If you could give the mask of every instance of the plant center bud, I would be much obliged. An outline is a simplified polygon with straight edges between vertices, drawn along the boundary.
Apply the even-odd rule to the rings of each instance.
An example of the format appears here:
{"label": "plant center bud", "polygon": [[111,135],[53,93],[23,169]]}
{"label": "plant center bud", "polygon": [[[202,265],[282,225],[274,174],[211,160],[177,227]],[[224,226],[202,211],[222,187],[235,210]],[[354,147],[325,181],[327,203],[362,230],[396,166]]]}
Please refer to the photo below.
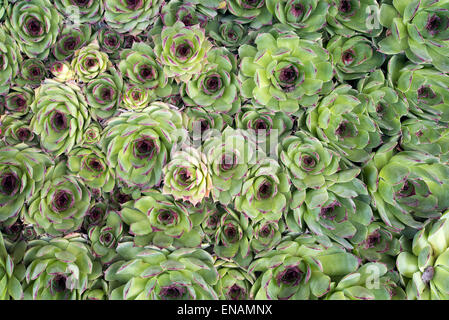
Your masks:
{"label": "plant center bud", "polygon": [[31,135],[31,131],[27,128],[19,128],[17,132],[17,136],[20,141],[28,141]]}
{"label": "plant center bud", "polygon": [[29,74],[33,77],[30,79],[34,80],[37,80],[41,78],[42,75],[41,70],[39,67],[40,66],[33,66],[29,68]]}
{"label": "plant center bud", "polygon": [[434,99],[436,96],[435,92],[428,86],[422,86],[418,89],[417,94],[418,92],[418,99],[421,100],[430,99]]}
{"label": "plant center bud", "polygon": [[176,56],[180,58],[186,58],[189,56],[190,56],[192,50],[190,46],[188,44],[184,43],[182,44],[180,44],[176,49]]}
{"label": "plant center bud", "polygon": [[103,246],[104,245],[109,247],[113,245],[114,245],[115,240],[114,237],[111,232],[105,232],[107,233],[103,233],[100,237],[100,244],[101,242]]}
{"label": "plant center bud", "polygon": [[64,49],[66,49],[68,51],[73,51],[76,47],[78,44],[78,42],[76,38],[72,37],[69,37],[65,40],[64,45]]}
{"label": "plant center bud", "polygon": [[114,91],[112,88],[104,88],[102,91],[102,95],[101,95],[103,100],[107,101],[111,101],[115,92]]}
{"label": "plant center bud", "polygon": [[380,234],[378,231],[376,231],[374,232],[368,236],[365,242],[367,248],[373,248],[380,243],[381,239],[381,235]]}
{"label": "plant center bud", "polygon": [[281,69],[280,73],[279,78],[281,82],[289,84],[293,83],[297,80],[299,72],[295,66],[291,66]]}
{"label": "plant center bud", "polygon": [[237,229],[234,225],[230,224],[224,227],[224,235],[225,233],[226,237],[230,243],[234,243],[238,241],[239,235],[239,233]]}
{"label": "plant center bud", "polygon": [[351,64],[354,60],[355,56],[355,52],[352,50],[350,49],[343,52],[342,56],[342,60],[345,65]]}
{"label": "plant center bud", "polygon": [[144,65],[140,71],[140,76],[144,79],[153,79],[155,77],[155,73],[154,68]]}
{"label": "plant center bud", "polygon": [[73,198],[72,194],[67,191],[63,190],[58,190],[60,191],[57,191],[53,198],[53,207],[55,211],[60,212],[64,211],[72,207],[74,203],[73,202]]}
{"label": "plant center bud", "polygon": [[102,172],[104,170],[104,166],[102,164],[99,160],[94,158],[89,160],[89,167],[98,172]]}
{"label": "plant center bud", "polygon": [[432,266],[428,266],[424,271],[422,274],[422,281],[427,284],[433,279],[434,275],[434,268]]}
{"label": "plant center bud", "polygon": [[229,30],[227,33],[227,37],[230,39],[228,40],[235,41],[239,38],[238,37],[234,30]]}
{"label": "plant center bud", "polygon": [[116,36],[112,35],[110,35],[106,37],[105,40],[106,45],[111,46],[109,47],[114,47],[118,44],[118,40]]}
{"label": "plant center bud", "polygon": [[235,284],[230,288],[229,289],[227,295],[231,300],[241,300],[245,298],[246,293],[245,289],[241,287],[236,284]]}
{"label": "plant center bud", "polygon": [[221,87],[221,80],[220,78],[216,76],[211,76],[213,77],[209,77],[206,81],[206,87],[211,91],[215,91]]}
{"label": "plant center bud", "polygon": [[135,147],[137,151],[137,157],[142,158],[140,159],[144,158],[151,157],[154,151],[155,145],[154,146],[154,141],[150,139],[142,139],[138,141],[137,141]]}
{"label": "plant center bud", "polygon": [[235,162],[236,158],[235,155],[224,154],[222,158],[221,169],[225,171],[226,171],[235,167],[236,163]]}
{"label": "plant center bud", "polygon": [[40,21],[33,17],[27,21],[26,28],[30,35],[34,36],[38,36],[42,34],[43,30],[42,26]]}
{"label": "plant center bud", "polygon": [[337,212],[336,207],[340,207],[342,205],[336,201],[335,201],[330,204],[326,206],[323,206],[320,211],[320,217],[325,218],[323,219],[333,220],[336,218],[337,214]]}
{"label": "plant center bud", "polygon": [[15,105],[19,108],[17,109],[22,110],[26,105],[26,101],[21,95],[15,97]]}
{"label": "plant center bud", "polygon": [[289,267],[279,275],[278,280],[284,284],[291,285],[297,285],[301,279],[302,277],[302,273],[299,268],[297,266],[293,267]]}
{"label": "plant center bud", "polygon": [[7,196],[11,196],[15,194],[18,188],[19,181],[17,177],[14,173],[6,173],[1,176],[1,193],[7,195]]}
{"label": "plant center bud", "polygon": [[406,180],[403,185],[401,189],[396,193],[397,197],[400,198],[408,197],[412,196],[416,194],[415,190],[415,186],[408,180]]}
{"label": "plant center bud", "polygon": [[439,33],[439,30],[441,26],[442,22],[440,17],[435,14],[431,15],[433,16],[429,16],[425,27],[428,32],[433,36]]}
{"label": "plant center bud", "polygon": [[273,186],[271,182],[266,180],[266,181],[262,183],[263,184],[259,187],[258,194],[258,198],[261,199],[266,199],[270,198],[273,194],[274,190]]}
{"label": "plant center bud", "polygon": [[102,207],[95,206],[94,207],[90,209],[89,214],[90,219],[94,222],[96,222],[100,220],[104,214],[104,211],[100,208]]}
{"label": "plant center bud", "polygon": [[291,8],[291,12],[295,17],[299,17],[303,15],[304,11],[304,6],[300,3],[295,3]]}
{"label": "plant center bud", "polygon": [[191,175],[189,171],[185,169],[182,169],[179,173],[179,177],[182,182],[188,182],[191,177]]}
{"label": "plant center bud", "polygon": [[97,65],[98,64],[98,60],[95,58],[87,58],[86,61],[86,66],[89,68],[91,68]]}
{"label": "plant center bud", "polygon": [[261,230],[259,234],[263,237],[265,238],[269,236],[271,233],[271,229],[268,225],[264,225]]}
{"label": "plant center bud", "polygon": [[353,136],[352,135],[351,129],[348,121],[344,121],[340,123],[335,132],[335,134],[341,138],[345,138]]}
{"label": "plant center bud", "polygon": [[126,0],[127,6],[128,9],[135,10],[141,8],[143,4],[142,1],[143,0]]}
{"label": "plant center bud", "polygon": [[350,0],[341,0],[340,3],[339,7],[339,11],[343,13],[347,13],[351,11],[352,7],[351,2]]}
{"label": "plant center bud", "polygon": [[66,276],[60,274],[56,274],[58,275],[55,275],[51,282],[53,290],[57,292],[62,292],[66,290],[66,280],[67,280]]}
{"label": "plant center bud", "polygon": [[175,213],[169,210],[162,210],[159,212],[158,219],[159,221],[165,225],[167,225],[172,224],[175,219],[176,215]]}
{"label": "plant center bud", "polygon": [[310,170],[314,168],[316,165],[316,161],[313,157],[309,155],[306,155],[301,158],[301,162],[302,166],[301,167],[306,170]]}
{"label": "plant center bud", "polygon": [[66,115],[58,111],[56,111],[53,115],[52,119],[51,120],[52,127],[55,131],[59,131],[67,129],[68,126],[67,121]]}
{"label": "plant center bud", "polygon": [[172,286],[163,287],[161,288],[160,295],[163,299],[177,299],[182,298],[186,291],[185,287],[178,285],[170,285]]}
{"label": "plant center bud", "polygon": [[260,130],[267,130],[268,128],[268,126],[266,122],[262,119],[257,119],[255,122],[254,126],[254,130],[255,130],[257,135]]}

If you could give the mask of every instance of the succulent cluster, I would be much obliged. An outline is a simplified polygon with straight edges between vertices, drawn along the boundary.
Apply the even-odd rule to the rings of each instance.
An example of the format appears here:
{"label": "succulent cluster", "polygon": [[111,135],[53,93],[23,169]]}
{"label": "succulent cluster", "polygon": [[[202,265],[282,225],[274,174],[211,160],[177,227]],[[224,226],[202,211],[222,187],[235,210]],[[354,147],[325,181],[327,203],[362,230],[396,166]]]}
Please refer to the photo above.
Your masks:
{"label": "succulent cluster", "polygon": [[360,300],[449,299],[449,0],[372,0],[0,0],[0,299],[92,299],[96,300],[241,299],[353,299]]}

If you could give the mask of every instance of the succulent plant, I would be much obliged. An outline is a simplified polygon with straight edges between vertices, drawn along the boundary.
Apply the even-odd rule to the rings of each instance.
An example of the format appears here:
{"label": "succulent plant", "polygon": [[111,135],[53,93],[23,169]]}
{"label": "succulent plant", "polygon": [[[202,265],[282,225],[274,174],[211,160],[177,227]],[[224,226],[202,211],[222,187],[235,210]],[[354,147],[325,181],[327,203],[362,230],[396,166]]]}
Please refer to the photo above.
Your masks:
{"label": "succulent plant", "polygon": [[417,232],[411,243],[403,238],[401,243],[404,251],[400,253],[397,259],[397,269],[406,282],[406,289],[407,299],[412,300],[448,300],[448,295],[447,284],[448,280],[447,271],[448,265],[447,258],[449,253],[447,241],[449,232],[449,226],[447,222],[448,215],[446,211],[439,220],[433,221]]}
{"label": "succulent plant", "polygon": [[111,65],[107,54],[103,52],[99,51],[99,46],[97,42],[94,42],[90,44],[79,49],[75,51],[71,64],[73,70],[80,81],[84,82],[88,82],[93,79],[97,78],[100,74],[104,73]]}
{"label": "succulent plant", "polygon": [[79,145],[83,138],[84,131],[89,124],[91,119],[88,113],[87,103],[81,90],[77,85],[70,83],[62,84],[48,78],[35,92],[35,99],[30,108],[34,114],[31,120],[31,126],[34,133],[38,135],[43,149],[57,156],[68,152],[75,146]]}
{"label": "succulent plant", "polygon": [[22,51],[30,58],[46,59],[50,51],[50,47],[56,42],[62,20],[61,16],[53,5],[49,0],[32,0],[28,1],[18,1],[8,6],[7,11],[8,18],[4,21],[9,31],[17,41]]}
{"label": "succulent plant", "polygon": [[399,94],[408,100],[410,113],[420,118],[447,123],[449,122],[449,95],[446,89],[449,80],[449,76],[431,67],[425,67],[422,65],[417,65],[410,63],[405,63],[399,56],[395,56],[390,60],[389,67],[389,80]]}
{"label": "succulent plant", "polygon": [[[172,145],[176,142],[178,131],[182,129],[182,119],[179,111],[167,104],[156,102],[139,112],[125,112],[108,120],[102,140],[102,147],[106,157],[108,166],[115,169],[116,173],[116,177],[129,187],[137,187],[142,190],[149,189],[161,182],[162,178],[162,168],[168,161]],[[131,131],[131,135],[126,133]]]}
{"label": "succulent plant", "polygon": [[255,280],[253,276],[237,265],[231,262],[223,260],[216,260],[215,265],[219,274],[219,279],[217,283],[214,287],[221,300],[248,300],[249,296],[250,290]]}
{"label": "succulent plant", "polygon": [[440,164],[438,158],[417,151],[403,151],[393,155],[394,147],[397,143],[393,141],[382,146],[376,153],[372,161],[364,168],[367,184],[372,196],[372,200],[376,207],[381,218],[388,226],[401,230],[406,226],[417,229],[421,229],[425,220],[439,218],[442,211],[449,207],[448,199],[445,193],[448,182],[446,176],[448,168],[445,164]]}
{"label": "succulent plant", "polygon": [[104,11],[104,0],[74,0],[76,1],[68,0],[55,0],[54,3],[55,7],[65,16],[69,24],[77,24],[86,25],[86,23],[93,24],[97,22],[102,18]]}
{"label": "succulent plant", "polygon": [[129,33],[134,36],[143,32],[148,26],[152,24],[160,9],[160,7],[163,2],[159,0],[127,0],[123,1],[119,0],[103,0],[105,8],[104,19],[109,27],[121,33]]}
{"label": "succulent plant", "polygon": [[105,154],[98,148],[93,146],[91,147],[80,147],[72,149],[67,155],[68,159],[67,164],[68,168],[83,181],[85,185],[91,188],[97,188],[101,189],[105,192],[110,192],[114,188],[115,180],[114,171],[110,168],[108,168]]}
{"label": "succulent plant", "polygon": [[[212,287],[217,283],[219,276],[214,264],[212,256],[202,249],[179,249],[172,252],[165,250],[160,250],[150,247],[134,247],[132,242],[123,242],[116,248],[121,259],[110,266],[105,273],[105,280],[110,283],[109,299],[114,300],[197,300],[211,299],[218,300],[218,296]],[[144,290],[145,286],[150,290]]]}
{"label": "succulent plant", "polygon": [[376,37],[381,33],[383,29],[380,23],[379,10],[380,12],[379,4],[374,0],[331,0],[327,17],[326,17],[328,25],[326,29],[333,34],[338,34],[347,37],[352,36],[357,34],[361,34],[372,37]]}
{"label": "succulent plant", "polygon": [[41,188],[35,192],[33,196],[29,201],[29,207],[24,212],[24,220],[28,223],[33,224],[38,234],[46,233],[55,237],[69,234],[78,230],[81,226],[90,204],[91,199],[91,195],[83,182],[78,180],[77,177],[69,173],[65,161],[61,161],[57,165],[50,168],[45,174],[44,183]]}
{"label": "succulent plant", "polygon": [[237,66],[237,60],[234,54],[224,48],[214,48],[208,52],[207,59],[207,63],[203,68],[201,74],[196,75],[186,83],[181,84],[181,92],[182,98],[186,106],[198,106],[214,112],[225,112],[229,114],[234,114],[240,108],[239,85],[236,74]]}
{"label": "succulent plant", "polygon": [[326,47],[329,52],[336,67],[336,76],[340,81],[347,80],[357,79],[361,78],[369,72],[373,71],[381,66],[385,60],[385,55],[377,51],[377,50],[368,38],[361,36],[355,36],[348,38],[341,36],[335,36],[330,39]]}
{"label": "succulent plant", "polygon": [[123,84],[123,80],[121,76],[112,69],[111,69],[110,73],[103,73],[94,79],[90,80],[84,88],[86,95],[87,101],[90,107],[90,111],[94,118],[103,119],[107,119],[115,115],[117,109],[120,105],[122,100]]}
{"label": "succulent plant", "polygon": [[208,197],[211,191],[212,186],[212,182],[210,170],[207,166],[207,161],[205,155],[200,151],[194,148],[186,146],[186,147],[179,151],[174,152],[171,157],[171,161],[165,165],[163,169],[164,177],[164,184],[162,190],[163,194],[170,194],[177,200],[182,200],[187,201],[195,205],[202,201],[203,199]]}
{"label": "succulent plant", "polygon": [[384,264],[378,263],[367,263],[362,266],[355,272],[349,274],[344,277],[337,283],[332,283],[330,292],[326,295],[326,299],[331,300],[391,300],[394,295],[400,295],[403,300],[405,297],[405,292],[401,289],[397,290],[398,285],[389,277],[388,270]]}
{"label": "succulent plant", "polygon": [[168,248],[173,247],[178,248],[199,247],[202,240],[202,230],[198,227],[199,223],[194,224],[190,217],[190,213],[182,203],[174,201],[172,197],[155,191],[147,193],[135,201],[126,202],[122,207],[120,214],[123,221],[129,225],[129,231],[134,237],[134,241],[137,246],[141,246],[152,245],[161,248]]}
{"label": "succulent plant", "polygon": [[32,197],[43,187],[44,177],[47,167],[53,164],[52,159],[38,149],[30,147],[23,143],[12,146],[0,147],[0,220],[8,225],[12,225],[17,219],[19,214],[31,197]]}
{"label": "succulent plant", "polygon": [[101,264],[94,260],[85,241],[79,235],[75,234],[62,238],[44,239],[29,241],[23,260],[26,267],[25,277],[26,283],[24,287],[24,300],[79,300],[84,291],[88,288],[90,282],[98,278],[101,274]]}
{"label": "succulent plant", "polygon": [[404,53],[411,62],[418,64],[431,64],[437,69],[442,72],[449,72],[449,64],[446,60],[448,48],[447,37],[448,33],[447,28],[447,24],[449,4],[445,1],[394,1],[382,3],[380,14],[380,23],[387,28],[387,36],[378,43],[382,52],[392,55],[393,54]]}
{"label": "succulent plant", "polygon": [[180,20],[172,26],[163,28],[159,34],[157,31],[153,38],[155,44],[154,51],[160,62],[164,67],[164,72],[168,77],[176,79],[183,82],[189,81],[194,74],[200,73],[206,60],[206,56],[212,45],[206,38],[204,29],[202,29],[197,25],[187,28]]}
{"label": "succulent plant", "polygon": [[0,93],[3,94],[9,91],[9,88],[12,82],[19,72],[19,67],[22,61],[22,56],[21,56],[19,47],[16,40],[8,35],[5,28],[3,26],[0,30],[0,55],[2,63],[2,67],[0,71]]}
{"label": "succulent plant", "polygon": [[311,133],[337,151],[344,158],[354,162],[364,162],[368,161],[372,150],[381,144],[381,133],[377,124],[369,115],[365,101],[360,101],[356,90],[347,85],[341,85],[333,90],[331,94],[322,99],[318,107],[313,109],[307,113],[307,128]]}
{"label": "succulent plant", "polygon": [[328,52],[323,49],[319,43],[313,41],[300,39],[295,33],[287,33],[274,36],[270,33],[258,34],[255,40],[256,47],[248,45],[242,45],[239,49],[239,55],[241,59],[239,76],[241,83],[241,93],[244,98],[253,99],[257,103],[271,110],[289,113],[297,112],[301,106],[308,107],[316,105],[320,95],[328,94],[332,86],[333,69]]}
{"label": "succulent plant", "polygon": [[281,243],[273,250],[260,253],[255,258],[254,262],[250,265],[249,270],[262,272],[251,289],[251,297],[257,300],[278,299],[285,300],[289,299],[294,300],[305,300],[322,297],[330,291],[333,279],[346,275],[357,270],[359,263],[355,256],[345,251],[337,246],[333,246],[326,248],[316,242],[315,238],[309,235],[302,235],[293,240],[288,240]]}
{"label": "succulent plant", "polygon": [[270,221],[279,221],[284,211],[287,209],[290,198],[290,187],[288,175],[284,173],[280,165],[273,158],[263,158],[251,167],[244,181],[240,194],[235,197],[235,208],[253,221],[265,220]]}

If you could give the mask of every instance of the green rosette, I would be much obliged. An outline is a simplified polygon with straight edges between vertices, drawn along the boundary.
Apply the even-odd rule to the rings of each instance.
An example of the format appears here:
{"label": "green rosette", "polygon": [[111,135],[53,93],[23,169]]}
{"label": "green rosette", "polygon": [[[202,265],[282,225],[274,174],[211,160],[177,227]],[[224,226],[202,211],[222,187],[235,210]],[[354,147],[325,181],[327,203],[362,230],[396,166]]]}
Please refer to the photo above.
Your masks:
{"label": "green rosette", "polygon": [[172,92],[171,84],[170,84],[162,66],[156,60],[156,55],[153,49],[147,44],[140,42],[135,42],[131,49],[124,49],[121,53],[121,58],[119,66],[120,71],[128,80],[132,84],[141,86],[145,88],[152,89],[157,96],[162,97],[169,96]]}
{"label": "green rosette", "polygon": [[24,213],[24,221],[33,225],[38,234],[46,233],[52,236],[56,237],[68,234],[77,231],[81,226],[90,204],[91,198],[91,194],[82,181],[68,171],[67,166],[65,161],[61,161],[57,165],[52,167],[46,172],[44,182],[41,188],[35,192],[29,201],[29,205],[27,209]]}
{"label": "green rosette", "polygon": [[397,258],[396,263],[397,269],[405,282],[406,286],[406,294],[408,300],[448,300],[449,298],[447,287],[449,279],[449,259],[448,261],[449,253],[448,246],[449,232],[448,215],[446,211],[439,220],[432,221],[416,233],[411,242],[404,238],[401,239],[401,246],[403,250]]}
{"label": "green rosette", "polygon": [[68,158],[67,165],[70,171],[79,176],[88,187],[101,189],[104,192],[110,192],[114,188],[115,180],[114,170],[106,165],[106,157],[100,149],[96,147],[85,146],[85,147],[74,148],[67,156]]}
{"label": "green rosette", "polygon": [[161,250],[150,247],[135,247],[132,242],[120,243],[116,250],[121,259],[113,264],[105,271],[105,280],[110,283],[109,300],[219,300],[213,286],[217,283],[219,276],[212,257],[209,253],[201,249],[188,248],[180,249],[171,252],[165,249]]}
{"label": "green rosette", "polygon": [[0,74],[0,93],[2,94],[7,93],[12,82],[19,73],[19,67],[22,61],[22,56],[21,56],[19,47],[15,39],[11,37],[6,33],[7,29],[1,26],[0,31],[0,59],[1,63]]}
{"label": "green rosette", "polygon": [[71,83],[62,84],[48,78],[35,92],[35,99],[30,108],[34,113],[30,125],[34,131],[40,138],[42,148],[56,156],[67,153],[75,146],[79,145],[83,139],[84,131],[88,126],[90,122],[90,117],[88,113],[88,106],[80,88],[76,85]]}
{"label": "green rosette", "polygon": [[116,112],[122,101],[123,84],[123,80],[120,74],[112,68],[107,73],[103,73],[94,79],[90,80],[84,88],[84,90],[90,109],[90,111],[94,118],[101,119],[108,119],[115,115]]}
{"label": "green rosette", "polygon": [[71,64],[73,70],[79,81],[84,82],[88,82],[91,80],[97,78],[101,74],[111,67],[111,63],[106,53],[99,51],[98,40],[88,45],[83,47],[80,49],[75,51]]}
{"label": "green rosette", "polygon": [[276,222],[280,220],[284,211],[288,208],[288,204],[290,199],[290,185],[288,175],[282,169],[276,160],[269,158],[263,158],[250,168],[244,180],[241,192],[236,196],[234,204],[236,209],[249,218],[252,222],[256,222],[260,220],[272,221]]}
{"label": "green rosette", "polygon": [[317,42],[302,39],[293,32],[278,34],[273,28],[272,33],[259,34],[255,40],[256,47],[248,45],[242,45],[239,49],[240,65],[239,78],[241,82],[241,94],[244,98],[252,99],[258,104],[271,110],[289,113],[296,113],[302,107],[316,106],[320,96],[328,93],[332,87],[333,67],[329,59],[329,53]]}
{"label": "green rosette", "polygon": [[237,60],[234,54],[223,48],[215,48],[210,50],[207,56],[207,63],[200,74],[196,75],[186,83],[182,83],[180,91],[185,105],[190,106],[198,106],[213,112],[221,112],[231,114],[236,113],[240,108],[239,85],[236,74],[237,70]]}
{"label": "green rosette", "polygon": [[55,43],[61,28],[62,18],[52,3],[48,0],[31,0],[29,1],[17,1],[7,7],[7,17],[5,24],[12,36],[16,39],[19,44],[21,51],[25,53],[29,58],[45,59],[47,58],[51,48]]}
{"label": "green rosette", "polygon": [[159,12],[160,8],[165,2],[158,0],[104,0],[105,9],[104,20],[110,28],[122,33],[129,33],[132,35],[137,35],[141,33],[153,23]]}
{"label": "green rosette", "polygon": [[199,203],[209,196],[212,188],[212,182],[210,169],[207,166],[207,161],[206,157],[201,151],[189,146],[186,146],[179,151],[174,152],[171,156],[171,161],[165,165],[163,169],[164,177],[164,183],[162,189],[163,194],[170,194],[177,200],[187,201],[195,205]]}
{"label": "green rosette", "polygon": [[261,272],[251,290],[251,298],[258,300],[315,300],[326,295],[331,290],[331,284],[334,280],[346,275],[357,270],[359,263],[355,256],[334,245],[327,248],[317,242],[313,236],[309,235],[300,235],[296,239],[284,241],[273,250],[261,253],[256,256],[254,261],[249,268],[250,272]]}
{"label": "green rosette", "polygon": [[11,225],[16,221],[19,216],[20,211],[24,208],[24,204],[29,203],[30,199],[42,188],[44,181],[44,176],[47,168],[54,163],[49,156],[43,153],[38,149],[30,147],[22,143],[12,146],[0,147],[0,220],[6,225]]}
{"label": "green rosette", "polygon": [[117,179],[125,185],[131,188],[138,188],[142,191],[149,190],[162,181],[162,169],[170,158],[170,150],[184,133],[182,126],[182,117],[180,112],[170,105],[160,102],[156,102],[139,112],[125,112],[108,120],[101,143],[102,149],[106,156],[108,166],[115,169]]}
{"label": "green rosette", "polygon": [[100,263],[94,259],[85,240],[78,235],[74,234],[63,238],[55,238],[51,239],[43,238],[39,240],[29,241],[23,260],[26,267],[24,290],[24,300],[79,300],[89,286],[91,282],[100,277],[102,272]]}
{"label": "green rosette", "polygon": [[255,280],[253,275],[249,273],[234,263],[223,260],[216,260],[215,265],[219,274],[219,279],[217,283],[214,287],[215,290],[219,296],[220,300],[249,300],[249,293],[252,286]]}
{"label": "green rosette", "polygon": [[178,21],[172,26],[162,28],[161,32],[154,31],[153,40],[155,44],[154,51],[160,62],[164,67],[164,71],[165,75],[183,82],[187,82],[191,79],[193,75],[201,73],[208,53],[213,45],[207,40],[204,29],[202,29],[197,25],[187,28],[182,22]]}
{"label": "green rosette", "polygon": [[164,195],[155,190],[144,194],[143,196],[136,200],[123,204],[120,214],[123,220],[129,227],[129,231],[134,237],[134,243],[138,246],[152,245],[161,248],[177,248],[200,247],[202,240],[202,231],[199,227],[200,220],[194,224],[190,216],[190,212],[183,203],[174,201],[172,197]]}

